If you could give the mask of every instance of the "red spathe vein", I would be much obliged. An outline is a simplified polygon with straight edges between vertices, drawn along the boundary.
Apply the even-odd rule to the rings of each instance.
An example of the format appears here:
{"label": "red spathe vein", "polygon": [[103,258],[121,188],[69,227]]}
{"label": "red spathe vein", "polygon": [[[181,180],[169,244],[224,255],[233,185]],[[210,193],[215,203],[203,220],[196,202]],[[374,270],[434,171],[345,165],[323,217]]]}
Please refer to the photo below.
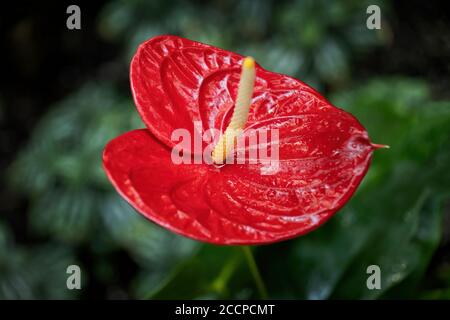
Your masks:
{"label": "red spathe vein", "polygon": [[131,131],[111,141],[106,147],[103,158],[104,166],[108,176],[121,195],[142,214],[153,221],[175,232],[194,239],[219,244],[261,244],[279,241],[307,233],[321,225],[346,203],[354,192],[368,169],[374,147],[370,142],[366,131],[353,116],[333,106],[306,84],[290,77],[270,72],[257,66],[255,90],[246,128],[269,129],[278,128],[280,138],[278,172],[270,175],[261,175],[261,164],[230,164],[220,167],[204,164],[173,164],[171,160],[171,148],[177,143],[170,140],[173,130],[183,128],[194,134],[194,121],[201,121],[204,131],[214,128],[224,131],[229,122],[239,80],[241,56],[221,49],[173,36],[160,36],[143,43],[133,59],[130,72],[133,95],[138,110],[148,129]]}

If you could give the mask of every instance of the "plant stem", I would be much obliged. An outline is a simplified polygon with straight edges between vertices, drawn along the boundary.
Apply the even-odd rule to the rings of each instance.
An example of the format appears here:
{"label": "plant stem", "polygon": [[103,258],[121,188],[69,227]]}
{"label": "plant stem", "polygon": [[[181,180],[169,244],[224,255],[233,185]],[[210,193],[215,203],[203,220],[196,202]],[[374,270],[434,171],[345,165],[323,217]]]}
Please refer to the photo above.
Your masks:
{"label": "plant stem", "polygon": [[248,266],[256,284],[259,293],[261,298],[264,299],[268,299],[268,293],[259,271],[252,252],[249,246],[242,246],[243,251],[247,261]]}

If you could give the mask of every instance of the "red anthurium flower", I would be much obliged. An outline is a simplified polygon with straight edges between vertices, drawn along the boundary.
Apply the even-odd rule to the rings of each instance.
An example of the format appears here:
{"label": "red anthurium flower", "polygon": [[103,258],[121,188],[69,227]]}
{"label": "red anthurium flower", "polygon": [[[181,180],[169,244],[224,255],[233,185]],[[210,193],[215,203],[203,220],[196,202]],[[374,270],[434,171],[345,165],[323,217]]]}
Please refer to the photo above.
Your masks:
{"label": "red anthurium flower", "polygon": [[279,128],[279,153],[278,170],[272,174],[261,174],[262,163],[227,164],[220,166],[204,163],[177,164],[172,161],[171,152],[178,142],[171,139],[174,130],[182,128],[194,136],[198,130],[194,123],[200,123],[203,130],[214,128],[223,132],[228,126],[235,104],[243,56],[204,44],[173,36],[159,36],[141,44],[131,63],[131,86],[136,106],[147,128],[126,133],[112,140],[106,147],[103,157],[104,167],[109,178],[117,190],[132,206],[149,219],[172,231],[197,240],[220,244],[259,244],[270,243],[302,235],[320,226],[347,202],[354,192],[368,169],[373,150],[379,146],[371,144],[365,128],[351,115],[333,106],[313,89],[302,82],[288,76],[267,71],[256,64],[256,78],[246,128]]}

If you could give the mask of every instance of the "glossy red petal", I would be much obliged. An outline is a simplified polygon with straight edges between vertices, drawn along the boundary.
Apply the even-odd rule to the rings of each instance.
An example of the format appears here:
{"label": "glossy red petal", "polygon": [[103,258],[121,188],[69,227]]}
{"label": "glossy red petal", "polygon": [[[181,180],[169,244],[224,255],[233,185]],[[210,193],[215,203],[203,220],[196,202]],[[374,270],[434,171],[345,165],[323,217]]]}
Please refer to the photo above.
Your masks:
{"label": "glossy red petal", "polygon": [[[365,133],[356,128],[350,117],[336,122],[335,129],[327,130],[323,133],[315,134],[317,127],[307,127],[299,141],[310,141],[318,138],[330,141],[318,145],[313,156],[305,157],[305,150],[292,149],[288,144],[280,148],[281,159],[279,171],[272,175],[261,175],[262,164],[230,164],[219,168],[204,164],[172,164],[171,150],[159,142],[146,130],[131,131],[111,141],[106,147],[103,159],[106,172],[117,190],[143,215],[166,228],[175,232],[194,239],[219,244],[258,244],[275,242],[303,234],[314,229],[323,223],[347,201],[363,177],[370,161],[372,148]],[[308,115],[296,120],[280,124],[294,137],[300,134],[292,125],[308,121]],[[343,125],[347,130],[341,130]]]}
{"label": "glossy red petal", "polygon": [[[214,128],[224,131],[229,122],[235,101],[243,56],[235,53],[211,46],[175,36],[158,36],[141,44],[132,61],[130,71],[131,86],[136,106],[146,126],[156,137],[169,146],[175,145],[170,138],[174,129],[184,128],[194,134],[194,121],[201,121],[203,130]],[[302,82],[287,76],[267,71],[256,64],[256,79],[252,105],[247,126],[251,126],[256,122],[284,116],[311,113],[333,112],[337,109],[333,107],[313,89]]]}
{"label": "glossy red petal", "polygon": [[[170,138],[174,129],[185,128],[194,133],[193,122],[202,120],[202,112],[199,101],[210,98],[210,82],[217,84],[216,78],[218,74],[239,73],[239,64],[242,57],[234,53],[219,49],[211,46],[174,36],[160,36],[151,39],[141,44],[131,63],[130,72],[131,87],[136,106],[144,122],[151,132],[167,145],[174,146]],[[224,97],[223,102],[223,108],[230,106],[231,100]],[[220,91],[228,89],[220,85],[215,89],[215,93],[220,95]]]}
{"label": "glossy red petal", "polygon": [[210,196],[209,201],[212,208],[228,221],[233,221],[246,231],[247,241],[253,243],[267,243],[286,239],[304,234],[320,226],[346,203],[359,185],[369,166],[373,149],[366,132],[354,118],[343,112],[324,115],[310,114],[275,119],[258,126],[259,129],[279,129],[280,135],[279,160],[271,164],[231,164],[223,166],[213,179],[209,180],[208,188]]}
{"label": "glossy red petal", "polygon": [[[279,161],[273,162],[276,166],[259,163],[227,164],[220,168],[204,164],[173,164],[170,154],[174,143],[170,140],[173,130],[183,128],[194,134],[194,121],[200,121],[203,131],[210,128],[225,129],[231,116],[239,80],[241,56],[215,47],[172,36],[162,36],[151,39],[140,46],[131,64],[131,84],[136,105],[148,129],[132,131],[115,139],[108,144],[104,153],[104,167],[115,187],[132,205],[146,217],[175,232],[199,240],[219,244],[263,244],[288,239],[311,231],[323,223],[345,204],[354,192],[367,171],[374,146],[370,142],[366,131],[353,116],[331,105],[313,89],[296,79],[267,71],[257,66],[255,90],[245,134],[253,130],[279,129]],[[246,148],[244,154],[251,151]]]}
{"label": "glossy red petal", "polygon": [[[208,206],[201,195],[203,191],[203,186],[208,169],[207,165],[174,165],[171,159],[170,150],[159,142],[145,128],[128,132],[109,142],[103,154],[103,162],[104,168],[110,180],[123,197],[140,212],[145,216],[166,228],[175,232],[201,240],[209,240],[210,234],[201,235],[205,232],[195,215],[201,215],[203,211],[208,210]],[[194,215],[190,215],[193,211]]]}

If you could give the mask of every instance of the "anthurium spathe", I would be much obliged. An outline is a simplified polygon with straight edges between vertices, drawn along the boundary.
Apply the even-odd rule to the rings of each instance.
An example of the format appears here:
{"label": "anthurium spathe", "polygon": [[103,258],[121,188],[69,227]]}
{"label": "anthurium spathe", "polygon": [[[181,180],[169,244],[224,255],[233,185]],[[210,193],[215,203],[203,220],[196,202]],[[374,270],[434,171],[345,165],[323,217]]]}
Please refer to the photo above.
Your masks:
{"label": "anthurium spathe", "polygon": [[[364,127],[350,114],[333,106],[315,90],[297,79],[268,71],[248,60],[251,83],[251,90],[240,89],[240,79],[244,77],[244,56],[208,45],[174,36],[159,36],[144,42],[139,48],[132,61],[130,74],[133,97],[146,128],[129,132],[114,139],[106,146],[103,157],[105,171],[115,188],[133,207],[147,218],[172,231],[191,238],[217,244],[266,244],[291,238],[310,232],[325,222],[348,201],[360,183],[369,167],[373,150],[379,146],[371,143]],[[232,124],[240,90],[249,96],[248,108],[242,128],[245,133],[248,128],[277,129],[279,133],[277,171],[272,174],[261,174],[262,163],[227,163],[220,165],[208,163],[174,163],[170,155],[177,142],[172,139],[172,133],[180,127],[193,135],[198,134],[198,122],[202,130],[217,129],[225,136]]]}

